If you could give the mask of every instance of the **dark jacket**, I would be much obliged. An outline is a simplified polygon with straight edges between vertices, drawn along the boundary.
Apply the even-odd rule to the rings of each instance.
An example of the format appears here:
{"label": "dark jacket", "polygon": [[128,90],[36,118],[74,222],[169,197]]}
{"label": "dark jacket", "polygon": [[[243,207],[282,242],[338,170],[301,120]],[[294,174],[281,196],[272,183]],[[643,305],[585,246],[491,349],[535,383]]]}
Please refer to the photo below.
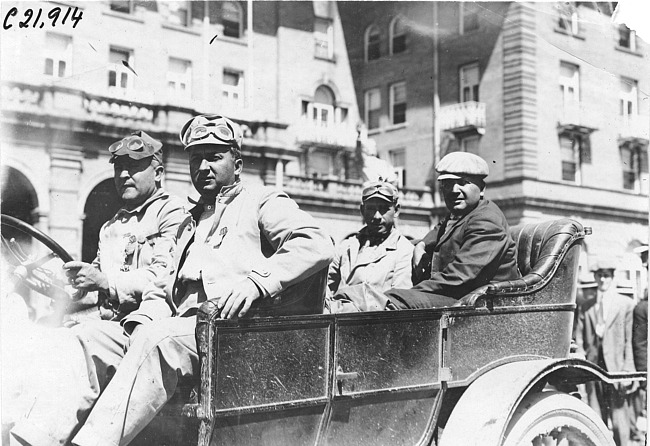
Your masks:
{"label": "dark jacket", "polygon": [[509,233],[509,227],[505,217],[497,205],[486,199],[482,199],[475,209],[457,221],[445,232],[446,218],[425,236],[426,258],[430,259],[431,269],[430,277],[416,285],[413,289],[458,299],[478,288],[491,282],[511,280],[521,277],[516,262],[516,245]]}
{"label": "dark jacket", "polygon": [[637,371],[647,371],[647,351],[648,323],[647,313],[648,311],[648,300],[641,300],[636,306],[633,311],[633,320],[632,343],[635,367]]}

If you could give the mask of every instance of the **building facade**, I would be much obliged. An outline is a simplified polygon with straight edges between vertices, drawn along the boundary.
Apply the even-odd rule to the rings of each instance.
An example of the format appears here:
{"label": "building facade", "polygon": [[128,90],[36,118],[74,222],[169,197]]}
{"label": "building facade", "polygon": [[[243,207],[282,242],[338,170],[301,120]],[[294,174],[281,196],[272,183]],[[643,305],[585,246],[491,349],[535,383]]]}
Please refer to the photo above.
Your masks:
{"label": "building facade", "polygon": [[[650,125],[650,47],[625,26],[613,25],[611,3],[579,2],[341,2],[339,6],[360,112],[382,156],[400,168],[405,186],[411,187],[435,186],[434,163],[447,153],[459,150],[480,154],[490,165],[487,196],[499,204],[511,224],[563,217],[571,217],[594,229],[586,240],[582,279],[588,281],[588,263],[596,257],[614,257],[619,263],[619,281],[639,296],[647,286],[647,273],[637,252],[648,244],[648,141]],[[437,200],[433,215],[442,216],[444,209]]]}
{"label": "building facade", "polygon": [[[2,113],[2,212],[22,218],[52,236],[75,257],[90,261],[95,255],[98,229],[120,206],[114,191],[107,147],[114,141],[136,130],[143,130],[164,142],[165,189],[183,198],[194,193],[188,174],[187,160],[177,136],[182,124],[196,113],[225,114],[242,124],[246,130],[243,151],[245,181],[274,185],[285,190],[326,226],[337,242],[361,226],[359,211],[361,188],[357,171],[357,143],[359,115],[340,17],[336,2],[103,1],[99,2],[2,2],[2,17],[6,19],[1,43]],[[424,234],[430,226],[432,202],[429,192],[424,187],[403,189],[401,223],[404,232],[416,237]],[[26,23],[26,10],[42,11],[43,20]]]}

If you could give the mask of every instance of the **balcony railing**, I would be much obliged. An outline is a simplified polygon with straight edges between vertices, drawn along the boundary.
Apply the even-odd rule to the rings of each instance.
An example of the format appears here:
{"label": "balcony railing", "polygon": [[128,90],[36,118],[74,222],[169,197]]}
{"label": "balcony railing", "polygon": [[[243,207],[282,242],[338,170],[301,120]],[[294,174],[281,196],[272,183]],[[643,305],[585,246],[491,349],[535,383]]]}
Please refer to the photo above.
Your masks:
{"label": "balcony railing", "polygon": [[650,116],[644,115],[632,115],[630,116],[621,116],[619,119],[619,123],[618,127],[621,138],[638,138],[648,140],[650,135]]}
{"label": "balcony railing", "polygon": [[439,128],[444,131],[459,131],[475,129],[478,133],[483,133],[486,123],[486,107],[485,103],[470,101],[461,103],[442,106],[439,111],[438,122]]}
{"label": "balcony railing", "polygon": [[326,125],[322,123],[302,117],[298,122],[290,126],[289,129],[295,136],[295,140],[300,143],[315,143],[339,146],[356,147],[357,132],[355,127],[347,123],[332,124]]}
{"label": "balcony railing", "polygon": [[[359,202],[361,198],[362,188],[362,184],[358,182],[296,176],[285,176],[282,188],[290,194],[308,194],[312,196],[318,196],[327,199],[339,199],[350,201]],[[404,188],[400,190],[400,206],[432,208],[433,203],[430,191],[427,189],[418,189]]]}

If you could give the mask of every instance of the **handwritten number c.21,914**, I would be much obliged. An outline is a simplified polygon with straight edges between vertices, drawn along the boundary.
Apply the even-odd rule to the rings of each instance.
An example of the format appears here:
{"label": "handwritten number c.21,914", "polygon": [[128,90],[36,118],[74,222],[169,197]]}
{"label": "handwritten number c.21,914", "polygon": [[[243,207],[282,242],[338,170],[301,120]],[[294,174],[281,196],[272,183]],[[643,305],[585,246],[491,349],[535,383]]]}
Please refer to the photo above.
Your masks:
{"label": "handwritten number c.21,914", "polygon": [[15,17],[18,19],[23,18],[17,24],[17,28],[21,29],[28,28],[42,28],[47,25],[54,27],[58,24],[63,25],[67,23],[71,23],[74,29],[83,16],[83,11],[76,7],[75,8],[69,7],[64,12],[61,7],[56,7],[49,10],[43,20],[40,20],[44,12],[42,8],[36,9],[28,8],[22,12],[22,17],[19,17],[19,9],[13,6],[6,14],[3,21],[3,29],[7,30],[13,27],[12,19]]}

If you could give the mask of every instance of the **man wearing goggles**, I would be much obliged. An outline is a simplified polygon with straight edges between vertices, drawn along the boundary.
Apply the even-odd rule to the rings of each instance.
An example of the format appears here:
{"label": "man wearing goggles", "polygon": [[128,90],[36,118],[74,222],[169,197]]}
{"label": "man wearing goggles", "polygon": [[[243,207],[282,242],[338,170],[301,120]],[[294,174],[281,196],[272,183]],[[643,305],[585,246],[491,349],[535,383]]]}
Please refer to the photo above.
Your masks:
{"label": "man wearing goggles", "polygon": [[516,244],[510,236],[506,218],[496,204],[484,198],[485,178],[489,172],[488,164],[477,155],[464,152],[454,152],[444,156],[436,166],[441,194],[450,213],[415,246],[413,261],[415,286],[411,289],[392,289],[386,293],[392,305],[399,309],[406,308],[427,308],[453,305],[470,292],[491,282],[517,279],[521,276],[516,263]]}
{"label": "man wearing goggles", "polygon": [[382,293],[391,288],[408,288],[412,287],[411,274],[411,264],[414,245],[395,228],[395,220],[399,212],[398,191],[392,184],[382,181],[376,181],[368,184],[363,188],[360,209],[365,225],[358,233],[344,240],[338,249],[334,259],[329,268],[328,281],[328,292],[325,311],[330,313],[384,310],[388,301]]}
{"label": "man wearing goggles", "polygon": [[[170,195],[162,187],[162,143],[141,131],[125,137],[109,146],[110,160],[114,168],[114,184],[124,206],[100,229],[97,255],[92,264],[74,260],[63,265],[70,284],[85,296],[71,305],[76,308],[96,307],[98,311],[85,311],[67,316],[67,325],[75,325],[69,330],[56,332],[67,339],[54,347],[58,348],[64,365],[52,364],[53,369],[59,371],[56,384],[38,392],[27,416],[13,427],[11,436],[21,438],[21,444],[66,444],[78,421],[78,415],[89,409],[100,388],[84,373],[69,374],[70,370],[87,370],[86,358],[95,358],[99,363],[114,356],[115,339],[125,339],[122,325],[124,317],[139,306],[145,289],[158,280],[165,280],[173,273],[178,231],[182,225],[191,227],[192,220],[184,201]],[[99,326],[104,335],[91,338],[85,335]],[[33,378],[25,377],[28,382]]]}
{"label": "man wearing goggles", "polygon": [[[106,344],[103,340],[108,337],[113,341],[98,355],[103,361],[88,361],[93,389],[105,389],[99,396],[98,391],[77,402],[79,414],[87,415],[90,404],[95,403],[86,420],[72,441],[75,445],[126,444],[137,435],[172,396],[180,378],[197,376],[199,361],[195,335],[197,310],[207,313],[217,311],[222,319],[245,316],[253,304],[263,308],[270,308],[283,302],[279,296],[295,285],[309,287],[305,282],[316,279],[320,271],[325,271],[334,254],[332,242],[311,216],[299,209],[297,204],[284,193],[268,187],[245,184],[240,178],[243,166],[241,155],[242,133],[238,124],[223,116],[203,115],[188,120],[179,135],[188,155],[192,181],[200,196],[191,212],[197,227],[183,233],[175,259],[177,272],[145,290],[140,307],[123,320],[124,334],[112,332],[103,324],[97,324],[80,334],[79,338],[88,356],[93,344]],[[323,310],[317,309],[318,295],[310,296],[317,300],[304,299],[292,305],[292,315]],[[106,371],[117,369],[109,383],[106,378]],[[76,426],[68,426],[71,433]]]}

